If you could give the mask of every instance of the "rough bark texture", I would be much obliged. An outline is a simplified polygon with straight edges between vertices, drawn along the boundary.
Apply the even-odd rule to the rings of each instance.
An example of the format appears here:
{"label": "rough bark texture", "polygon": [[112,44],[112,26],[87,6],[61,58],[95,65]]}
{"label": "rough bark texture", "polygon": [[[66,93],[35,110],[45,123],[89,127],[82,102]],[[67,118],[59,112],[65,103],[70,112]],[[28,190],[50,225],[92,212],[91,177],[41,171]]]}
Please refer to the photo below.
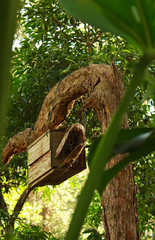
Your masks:
{"label": "rough bark texture", "polygon": [[[98,65],[91,65],[85,68],[83,68],[74,72],[68,76],[60,83],[55,103],[50,121],[49,128],[52,129],[56,128],[66,119],[72,108],[75,100],[88,93],[89,96],[84,103],[84,108],[91,108],[95,109],[102,126],[102,133],[104,133],[110,120],[112,115],[121,99],[123,95],[124,89],[123,77],[114,64],[108,66],[104,64]],[[130,163],[123,171],[119,173],[117,177],[109,183],[103,195],[103,215],[105,226],[105,239],[110,240],[135,240],[139,239],[138,235],[137,226],[136,193],[135,187],[132,166]],[[55,97],[55,93],[57,88],[57,84],[46,97],[44,101],[38,118],[33,129],[25,129],[24,132],[18,134],[11,139],[10,139],[3,152],[3,162],[7,163],[13,154],[18,153],[22,151],[26,151],[28,145],[46,131],[49,113],[51,109],[52,103]],[[110,161],[107,168],[112,166],[122,158],[122,156],[117,156]],[[123,127],[127,127],[127,120],[124,120]]]}
{"label": "rough bark texture", "polygon": [[52,114],[49,125],[49,129],[54,129],[58,127],[62,122],[66,120],[67,117],[72,109],[75,100],[76,100],[87,93],[91,94],[88,100],[88,104],[92,97],[94,101],[96,93],[95,93],[100,87],[98,86],[106,84],[106,77],[105,74],[109,75],[110,74],[114,75],[113,67],[102,64],[100,65],[91,65],[85,68],[83,68],[74,72],[60,82],[58,90],[57,95],[55,100],[55,93],[57,89],[57,85],[49,92],[44,101],[39,115],[33,129],[27,128],[23,132],[19,133],[10,139],[3,152],[3,162],[6,163],[10,160],[13,154],[19,153],[27,150],[27,146],[29,145],[43,133],[46,131],[48,120],[49,113],[51,109],[54,98],[55,102],[53,109]]}
{"label": "rough bark texture", "polygon": [[[106,188],[102,195],[103,218],[104,222],[105,232],[105,240],[139,240],[138,225],[137,204],[137,200],[136,196],[137,190],[135,185],[133,172],[132,163],[130,163],[113,179],[110,182],[106,187]],[[111,160],[106,166],[107,169],[113,167],[117,163],[123,159],[124,154],[119,154],[114,157]],[[127,118],[126,117],[123,123],[122,128],[128,128]],[[103,133],[105,127],[103,125]]]}
{"label": "rough bark texture", "polygon": [[[139,239],[138,230],[137,228],[138,224],[137,208],[136,195],[136,190],[134,182],[132,164],[130,164],[120,172],[107,186],[102,196],[103,214],[104,223],[105,231],[105,240],[135,240]],[[112,166],[114,164],[122,159],[122,156],[118,155],[112,159],[108,167]]]}
{"label": "rough bark texture", "polygon": [[[134,178],[132,166],[132,163],[131,163],[121,171],[107,186],[102,196],[103,216],[105,231],[105,240],[139,240],[138,227],[137,204],[136,197],[136,187],[134,182]],[[110,121],[113,114],[123,95],[124,91],[124,84],[123,77],[113,65],[114,75],[109,72],[105,72],[106,80],[105,85],[100,85],[97,92],[94,92],[94,99],[92,94],[91,98],[88,100],[87,107],[91,107],[95,109],[97,113],[99,119],[102,125],[102,133],[104,133]],[[106,168],[109,168],[113,166],[118,162],[121,161],[124,156],[122,155],[117,155],[107,164]],[[128,123],[126,116],[122,125],[123,128],[128,128]]]}

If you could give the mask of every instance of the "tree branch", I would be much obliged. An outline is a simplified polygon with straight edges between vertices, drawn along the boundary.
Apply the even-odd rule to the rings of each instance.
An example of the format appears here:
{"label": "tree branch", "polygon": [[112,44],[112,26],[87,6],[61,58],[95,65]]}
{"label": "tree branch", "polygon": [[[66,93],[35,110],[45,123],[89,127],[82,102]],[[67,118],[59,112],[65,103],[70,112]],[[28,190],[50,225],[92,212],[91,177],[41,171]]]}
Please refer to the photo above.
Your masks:
{"label": "tree branch", "polygon": [[[55,103],[53,109],[52,114],[49,125],[49,129],[55,129],[59,127],[66,119],[73,108],[74,102],[82,96],[88,93],[89,97],[85,102],[85,107],[93,108],[96,110],[98,117],[101,122],[105,122],[104,121],[105,116],[110,118],[110,112],[112,112],[111,108],[114,108],[111,105],[111,101],[108,100],[110,95],[114,102],[116,98],[115,94],[111,95],[111,92],[114,92],[114,88],[118,88],[117,93],[120,92],[120,99],[121,97],[121,89],[123,78],[120,72],[118,71],[116,66],[110,66],[103,64],[96,65],[92,64],[87,67],[79,69],[63,79],[59,85],[57,93],[56,100],[55,97],[55,93],[57,88],[57,84],[53,88],[47,95],[44,101],[40,112],[33,129],[28,128],[12,137],[6,146],[3,151],[3,163],[7,163],[11,158],[13,154],[19,153],[27,150],[27,148],[31,143],[45,132],[48,121],[49,112],[50,112],[52,104],[55,99]],[[120,76],[117,80],[117,84],[115,84],[115,77],[116,72]],[[103,114],[100,109],[105,109]]]}
{"label": "tree branch", "polygon": [[90,44],[91,47],[98,39],[99,38],[103,35],[103,32],[101,31],[99,31],[98,35],[93,38]]}
{"label": "tree branch", "polygon": [[[1,212],[2,210],[4,214],[8,217],[9,217],[9,215],[8,208],[2,193],[2,186],[0,183],[0,206]],[[8,220],[5,219],[8,219],[4,217],[3,220],[5,224],[5,228],[4,226],[5,230],[7,227]]]}

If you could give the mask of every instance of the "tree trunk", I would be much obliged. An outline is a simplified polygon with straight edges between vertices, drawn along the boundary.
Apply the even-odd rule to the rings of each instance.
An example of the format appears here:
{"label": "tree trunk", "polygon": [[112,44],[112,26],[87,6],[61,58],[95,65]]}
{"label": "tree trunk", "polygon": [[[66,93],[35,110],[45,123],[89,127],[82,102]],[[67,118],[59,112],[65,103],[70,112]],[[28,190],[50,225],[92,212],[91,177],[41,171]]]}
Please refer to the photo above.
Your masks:
{"label": "tree trunk", "polygon": [[[137,208],[136,195],[136,190],[135,186],[132,165],[131,163],[121,171],[107,186],[102,196],[103,215],[105,231],[105,240],[138,240],[139,238],[137,226],[138,226]],[[112,159],[108,167],[112,166],[114,164],[122,159],[122,156],[118,155]]]}
{"label": "tree trunk", "polygon": [[[87,94],[88,98],[84,103],[83,108],[93,108],[97,113],[98,119],[100,120],[102,128],[102,133],[104,133],[112,116],[124,93],[124,83],[122,74],[118,71],[117,67],[113,64],[110,66],[103,64],[95,65],[94,64],[74,72],[61,81],[60,86],[58,84],[49,92],[44,101],[39,115],[33,129],[26,129],[22,132],[17,134],[12,138],[10,139],[3,152],[3,162],[6,163],[10,160],[13,154],[28,150],[27,146],[31,143],[43,133],[46,131],[49,115],[53,101],[55,101],[49,125],[49,129],[57,128],[63,121],[65,121],[71,110],[74,104],[74,101]],[[103,193],[103,215],[105,227],[105,240],[139,240],[138,232],[136,196],[136,192],[133,173],[132,164],[130,164],[119,173],[117,177],[110,182]],[[118,155],[111,160],[106,167],[111,167],[124,156]],[[128,128],[127,119],[125,119],[122,127]],[[57,91],[57,96],[54,95]]]}
{"label": "tree trunk", "polygon": [[[131,163],[127,166],[107,185],[105,190],[102,195],[103,218],[104,222],[105,234],[105,240],[139,240],[138,227],[137,200],[136,195],[136,189],[133,172],[132,163]],[[98,102],[98,104],[95,103],[93,107],[96,111],[102,126],[102,133],[104,133],[112,116],[124,93],[124,82],[122,76],[114,64],[113,67],[114,75],[111,75],[105,72],[106,78],[107,79],[105,84],[100,86],[96,95],[95,102]],[[120,154],[111,159],[111,161],[107,164],[106,168],[110,168],[120,161],[125,156]],[[128,121],[126,116],[121,128],[128,128]],[[104,91],[104,94],[101,92]]]}

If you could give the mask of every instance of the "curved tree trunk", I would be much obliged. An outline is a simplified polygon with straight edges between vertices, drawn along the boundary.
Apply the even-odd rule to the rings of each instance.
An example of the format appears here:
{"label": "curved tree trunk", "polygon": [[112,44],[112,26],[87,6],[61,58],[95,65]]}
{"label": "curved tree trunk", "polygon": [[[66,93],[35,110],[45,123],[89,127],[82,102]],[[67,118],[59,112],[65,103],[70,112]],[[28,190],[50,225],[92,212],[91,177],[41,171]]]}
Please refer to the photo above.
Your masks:
{"label": "curved tree trunk", "polygon": [[[107,186],[105,190],[102,195],[103,218],[104,222],[105,232],[105,240],[139,240],[138,227],[137,202],[136,193],[136,189],[132,167],[132,163],[131,163],[123,169]],[[112,116],[124,93],[124,84],[123,77],[116,67],[113,64],[113,74],[110,74],[110,72],[104,72],[104,77],[106,78],[106,82],[99,86],[98,90],[94,94],[94,99],[92,95],[88,102],[87,107],[91,107],[95,109],[102,126],[103,135],[110,121]],[[117,155],[107,164],[106,168],[109,168],[113,166],[118,162],[122,160],[123,155]],[[128,121],[126,116],[121,128],[128,128]]]}
{"label": "curved tree trunk", "polygon": [[[25,129],[23,133],[19,133],[10,139],[3,152],[3,162],[6,163],[10,160],[12,155],[27,150],[27,146],[31,143],[43,133],[45,133],[49,115],[53,101],[55,101],[49,125],[49,129],[57,128],[64,121],[65,121],[73,106],[75,100],[88,93],[89,96],[84,103],[84,108],[93,108],[97,113],[98,119],[100,120],[102,128],[102,133],[104,133],[112,116],[124,93],[124,83],[122,74],[118,71],[117,67],[113,64],[110,66],[103,64],[95,65],[94,64],[76,71],[71,74],[64,79],[51,90],[46,97],[43,103],[42,108],[33,129]],[[138,227],[137,218],[136,192],[135,188],[132,164],[129,164],[126,168],[119,173],[107,186],[103,194],[103,215],[105,227],[105,240],[139,240],[137,225]],[[115,157],[108,163],[107,168],[120,161],[123,156],[119,155]],[[128,127],[126,118],[122,127]],[[56,100],[55,97],[55,92],[57,92]]]}

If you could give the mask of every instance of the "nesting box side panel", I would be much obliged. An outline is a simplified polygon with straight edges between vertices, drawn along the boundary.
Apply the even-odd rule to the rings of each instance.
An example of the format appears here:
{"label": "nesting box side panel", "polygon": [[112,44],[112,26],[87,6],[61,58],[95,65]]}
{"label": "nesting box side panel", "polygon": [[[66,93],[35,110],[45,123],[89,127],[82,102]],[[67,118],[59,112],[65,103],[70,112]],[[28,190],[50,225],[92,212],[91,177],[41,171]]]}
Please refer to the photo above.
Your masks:
{"label": "nesting box side panel", "polygon": [[28,165],[30,165],[34,162],[41,157],[50,150],[50,134],[49,132],[46,136],[45,134],[31,145],[28,149]]}
{"label": "nesting box side panel", "polygon": [[64,159],[60,158],[55,158],[55,154],[58,147],[65,133],[65,129],[61,129],[58,132],[58,130],[56,131],[52,131],[51,134],[51,143],[52,159],[52,165],[53,167],[57,167],[61,164],[62,164]]}
{"label": "nesting box side panel", "polygon": [[77,159],[75,164],[76,164],[79,170],[80,171],[84,171],[82,170],[86,169],[86,160],[85,147]]}
{"label": "nesting box side panel", "polygon": [[47,153],[43,155],[40,159],[30,166],[29,169],[28,180],[29,184],[31,183],[46,173],[50,170],[51,170],[51,151],[48,151]]}

